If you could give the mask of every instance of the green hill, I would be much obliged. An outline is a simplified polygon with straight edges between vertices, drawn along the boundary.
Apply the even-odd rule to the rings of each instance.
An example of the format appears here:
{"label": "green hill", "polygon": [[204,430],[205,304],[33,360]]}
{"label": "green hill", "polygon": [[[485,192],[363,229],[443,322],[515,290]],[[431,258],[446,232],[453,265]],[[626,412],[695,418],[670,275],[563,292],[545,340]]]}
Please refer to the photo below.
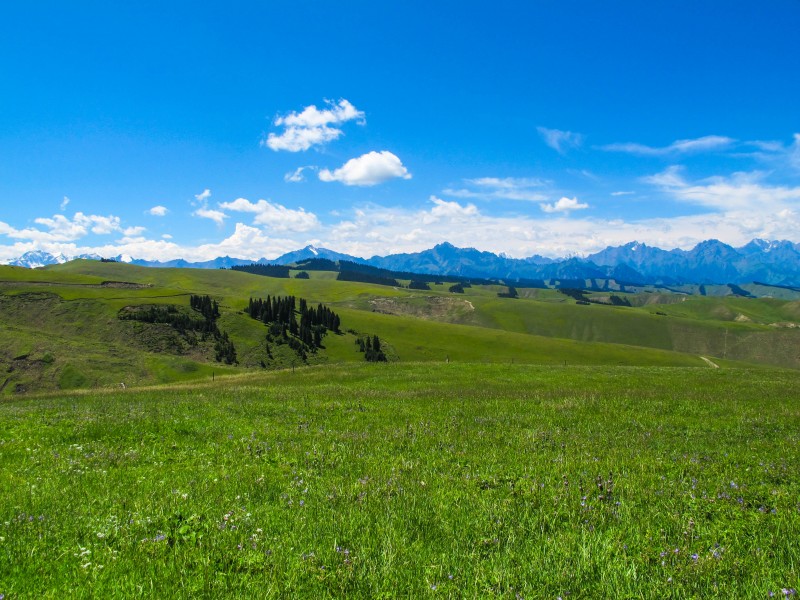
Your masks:
{"label": "green hill", "polygon": [[[497,297],[506,287],[474,285],[457,294],[448,291],[448,285],[430,285],[430,291],[335,280],[330,272],[309,272],[309,279],[267,277],[229,270],[155,269],[123,264],[81,260],[35,270],[0,266],[0,393],[9,394],[40,390],[142,385],[214,377],[250,369],[277,369],[329,363],[364,362],[358,347],[358,337],[378,335],[389,361],[419,361],[547,364],[708,366],[701,355],[724,367],[732,361],[800,368],[800,302],[787,300],[657,294],[621,294],[631,306],[610,306],[608,294],[587,294],[592,303],[584,306],[559,291],[518,288],[519,299]],[[302,358],[285,343],[271,343],[267,351],[267,326],[246,314],[249,298],[264,298],[268,295],[304,297],[312,307],[322,302],[341,316],[341,334],[326,333],[321,349]],[[188,300],[192,294],[206,294],[219,303],[218,327],[234,343],[238,364],[228,366],[215,360],[214,340],[178,332],[168,324],[121,320],[119,315],[136,307],[162,307],[192,315]]]}

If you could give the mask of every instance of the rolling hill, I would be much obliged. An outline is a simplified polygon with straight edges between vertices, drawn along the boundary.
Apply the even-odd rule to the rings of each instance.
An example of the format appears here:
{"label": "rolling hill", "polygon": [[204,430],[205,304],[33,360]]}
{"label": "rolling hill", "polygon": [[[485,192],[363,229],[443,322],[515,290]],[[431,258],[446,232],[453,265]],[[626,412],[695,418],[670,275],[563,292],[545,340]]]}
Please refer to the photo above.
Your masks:
{"label": "rolling hill", "polygon": [[[583,303],[554,289],[517,288],[518,298],[498,297],[508,289],[500,285],[473,285],[453,294],[447,284],[430,283],[428,291],[350,281],[337,281],[334,271],[307,271],[309,279],[265,277],[237,271],[177,268],[155,269],[122,263],[78,260],[34,270],[11,266],[0,267],[0,387],[3,395],[45,390],[142,385],[214,377],[245,370],[296,368],[304,365],[364,362],[358,339],[378,335],[388,361],[416,362],[421,361],[492,363],[694,366],[708,368],[701,355],[724,367],[736,362],[800,368],[800,301],[732,296],[689,296],[667,292],[623,294],[626,306],[612,306],[612,292],[591,291]],[[250,298],[303,297],[312,307],[322,303],[341,316],[341,333],[326,332],[320,350],[297,354],[286,338],[267,341],[268,327],[245,312]],[[215,360],[215,340],[196,333],[178,331],[167,323],[151,323],[119,318],[137,307],[159,307],[192,317],[191,295],[209,295],[219,306],[218,328],[235,344],[237,363],[229,365]]]}

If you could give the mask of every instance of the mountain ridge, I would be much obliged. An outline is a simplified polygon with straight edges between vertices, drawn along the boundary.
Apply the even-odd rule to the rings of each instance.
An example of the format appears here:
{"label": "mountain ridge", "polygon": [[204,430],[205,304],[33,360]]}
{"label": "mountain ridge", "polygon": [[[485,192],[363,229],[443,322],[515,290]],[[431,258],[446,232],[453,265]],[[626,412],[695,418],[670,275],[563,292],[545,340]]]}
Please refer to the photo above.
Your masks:
{"label": "mountain ridge", "polygon": [[[761,282],[773,285],[800,286],[800,245],[786,240],[772,241],[757,238],[738,248],[713,239],[700,242],[690,250],[666,250],[635,241],[616,247],[609,246],[598,252],[582,257],[553,259],[537,255],[518,259],[470,248],[459,248],[447,241],[417,253],[400,253],[366,259],[311,245],[282,255],[272,260],[261,258],[255,261],[226,256],[207,261],[191,262],[181,259],[162,262],[139,259],[121,255],[107,259],[149,267],[196,268],[213,269],[252,264],[272,264],[289,265],[312,258],[323,258],[334,261],[345,260],[395,271],[411,272],[423,275],[448,275],[517,281],[527,279],[583,279],[606,278],[637,284],[677,285],[686,283],[701,284],[733,284]],[[101,260],[95,253],[69,257],[62,254],[53,255],[43,251],[31,251],[7,264],[31,268],[63,263],[78,258]]]}

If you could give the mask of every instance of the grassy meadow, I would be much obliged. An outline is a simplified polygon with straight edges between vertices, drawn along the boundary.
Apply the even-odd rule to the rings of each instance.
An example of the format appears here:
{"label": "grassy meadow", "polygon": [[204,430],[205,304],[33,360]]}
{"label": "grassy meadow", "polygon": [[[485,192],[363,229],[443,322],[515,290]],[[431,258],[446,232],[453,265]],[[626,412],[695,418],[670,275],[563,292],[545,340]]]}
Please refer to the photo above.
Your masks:
{"label": "grassy meadow", "polygon": [[62,392],[0,401],[0,593],[4,598],[239,597],[294,598],[766,598],[800,584],[797,544],[800,534],[800,372],[770,369],[433,363],[334,364],[221,377],[212,381],[127,390]]}

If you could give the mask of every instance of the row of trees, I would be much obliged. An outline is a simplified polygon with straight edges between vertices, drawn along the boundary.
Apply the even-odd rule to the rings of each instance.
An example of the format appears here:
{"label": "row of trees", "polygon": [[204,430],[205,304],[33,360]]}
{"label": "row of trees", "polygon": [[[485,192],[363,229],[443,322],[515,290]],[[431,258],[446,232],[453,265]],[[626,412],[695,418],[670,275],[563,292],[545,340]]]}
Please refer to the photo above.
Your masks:
{"label": "row of trees", "polygon": [[285,265],[263,264],[258,264],[254,263],[249,265],[237,265],[230,267],[231,270],[249,273],[264,276],[276,278],[290,278],[290,267]]}

